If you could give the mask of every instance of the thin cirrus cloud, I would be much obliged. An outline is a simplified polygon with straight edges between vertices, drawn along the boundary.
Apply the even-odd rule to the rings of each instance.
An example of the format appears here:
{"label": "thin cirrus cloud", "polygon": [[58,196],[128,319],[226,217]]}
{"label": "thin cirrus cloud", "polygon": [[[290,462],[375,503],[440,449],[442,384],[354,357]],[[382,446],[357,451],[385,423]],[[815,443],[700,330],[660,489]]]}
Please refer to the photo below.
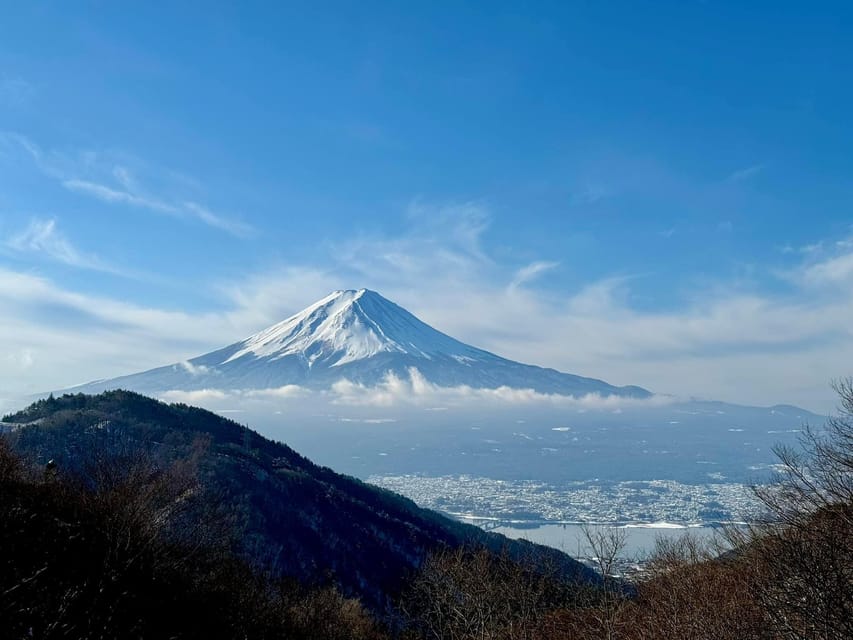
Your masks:
{"label": "thin cirrus cloud", "polygon": [[182,203],[183,210],[209,226],[225,231],[237,237],[247,237],[253,235],[255,230],[252,226],[241,221],[227,218],[214,213],[205,207],[195,202],[187,201]]}
{"label": "thin cirrus cloud", "polygon": [[[62,186],[71,191],[90,196],[107,203],[113,203],[124,204],[149,210],[153,212],[180,217],[194,218],[209,226],[221,230],[238,237],[247,237],[253,234],[254,230],[251,225],[224,217],[195,202],[187,201],[173,203],[142,195],[126,190],[117,189],[109,186],[79,179],[63,180]],[[133,184],[129,179],[127,169],[117,168],[116,173],[124,178],[126,186]]]}
{"label": "thin cirrus cloud", "polygon": [[26,136],[13,132],[0,132],[0,149],[18,151],[31,160],[42,174],[57,181],[65,189],[71,192],[93,198],[108,204],[137,208],[164,215],[195,220],[236,237],[246,238],[254,234],[254,228],[244,221],[219,214],[193,199],[182,198],[165,195],[153,195],[141,186],[139,181],[128,168],[118,162],[108,154],[93,152],[62,153],[55,151],[46,151]]}
{"label": "thin cirrus cloud", "polygon": [[544,261],[536,261],[525,266],[517,270],[515,276],[508,287],[511,289],[516,289],[521,286],[534,280],[542,274],[559,266],[559,262]]}
{"label": "thin cirrus cloud", "polygon": [[594,204],[602,200],[615,195],[615,190],[611,187],[596,183],[589,183],[571,194],[569,200],[570,204],[574,206]]}
{"label": "thin cirrus cloud", "polygon": [[62,186],[71,191],[91,196],[106,203],[113,203],[126,204],[147,209],[158,212],[176,215],[180,213],[180,209],[174,206],[155,199],[143,197],[129,192],[116,189],[105,185],[77,179],[62,180]]}
{"label": "thin cirrus cloud", "polygon": [[741,182],[754,177],[766,169],[764,163],[759,163],[746,167],[742,168],[733,172],[727,177],[727,181],[732,182]]}
{"label": "thin cirrus cloud", "polygon": [[42,220],[38,219],[32,219],[26,228],[10,237],[6,243],[7,249],[19,254],[36,254],[61,263],[77,268],[104,272],[128,277],[132,274],[105,262],[96,256],[87,254],[80,251],[62,234],[55,219]]}

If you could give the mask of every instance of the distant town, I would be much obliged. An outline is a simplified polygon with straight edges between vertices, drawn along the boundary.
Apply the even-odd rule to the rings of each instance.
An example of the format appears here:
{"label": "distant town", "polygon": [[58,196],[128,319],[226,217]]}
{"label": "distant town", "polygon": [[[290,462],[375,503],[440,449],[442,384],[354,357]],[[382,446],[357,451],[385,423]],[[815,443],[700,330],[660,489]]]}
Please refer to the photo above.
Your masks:
{"label": "distant town", "polygon": [[532,481],[509,481],[463,475],[430,477],[417,475],[375,475],[368,478],[369,483],[406,495],[419,505],[455,515],[509,524],[538,523],[641,523],[666,522],[684,524],[702,524],[753,519],[760,512],[759,504],[746,484],[721,482],[699,485],[686,484],[669,480],[602,482],[595,480],[565,483],[561,485]]}

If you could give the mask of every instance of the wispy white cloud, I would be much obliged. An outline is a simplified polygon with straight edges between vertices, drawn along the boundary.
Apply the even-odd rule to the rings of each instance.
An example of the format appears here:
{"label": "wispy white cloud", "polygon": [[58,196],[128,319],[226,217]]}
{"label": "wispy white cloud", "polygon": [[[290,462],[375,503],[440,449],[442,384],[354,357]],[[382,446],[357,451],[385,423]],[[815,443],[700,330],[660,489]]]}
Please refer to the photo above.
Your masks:
{"label": "wispy white cloud", "polygon": [[[788,254],[793,254],[797,253],[806,255],[817,254],[825,249],[823,240],[818,242],[811,243],[797,247],[790,244],[786,244],[778,249],[783,253]],[[845,248],[844,245],[844,241],[837,241],[836,246],[841,249]]]}
{"label": "wispy white cloud", "polygon": [[36,163],[38,169],[52,177],[57,177],[55,173],[50,173],[50,164],[44,161],[44,155],[39,147],[27,137],[17,133],[8,131],[0,131],[0,151],[4,155],[11,156],[16,154],[16,152],[21,152],[32,161]]}
{"label": "wispy white cloud", "polygon": [[182,361],[177,365],[192,376],[198,376],[214,373],[217,371],[204,365],[195,365],[189,361]]}
{"label": "wispy white cloud", "polygon": [[765,168],[765,164],[760,163],[739,169],[731,173],[726,179],[728,182],[739,182],[747,180],[761,173]]}
{"label": "wispy white cloud", "polygon": [[508,287],[513,290],[527,283],[532,281],[542,274],[559,266],[559,262],[547,261],[536,261],[517,270],[514,277]]}
{"label": "wispy white cloud", "polygon": [[183,207],[183,211],[187,212],[199,220],[210,226],[227,232],[234,236],[243,237],[253,236],[254,230],[252,226],[239,220],[233,220],[222,216],[211,211],[207,208],[194,202],[187,201],[182,203]]}
{"label": "wispy white cloud", "polygon": [[[238,237],[249,237],[254,231],[253,227],[244,221],[217,213],[194,200],[181,197],[169,192],[182,190],[162,187],[163,194],[155,195],[141,186],[141,182],[130,169],[119,162],[109,154],[81,150],[75,154],[45,151],[27,137],[14,132],[0,132],[0,150],[13,151],[18,150],[31,159],[43,174],[58,181],[64,188],[74,193],[93,198],[108,204],[128,206],[178,218],[194,219],[206,225]],[[161,177],[173,175],[167,171],[160,171]]]}
{"label": "wispy white cloud", "polygon": [[302,398],[311,395],[311,391],[298,385],[285,385],[273,388],[250,390],[245,392],[245,395],[250,398],[273,399],[289,399]]}
{"label": "wispy white cloud", "polygon": [[775,270],[774,275],[798,288],[802,292],[809,292],[828,299],[841,300],[853,294],[853,236],[847,236],[839,239],[824,239],[797,247],[789,245],[781,248],[782,253],[796,258],[799,262],[792,266]]}
{"label": "wispy white cloud", "polygon": [[112,174],[116,181],[127,191],[139,191],[139,185],[134,177],[128,169],[117,164],[112,170]]}
{"label": "wispy white cloud", "polygon": [[805,269],[803,276],[809,282],[818,285],[830,284],[831,285],[849,285],[853,284],[853,254],[845,254],[811,265]]}
{"label": "wispy white cloud", "polygon": [[472,294],[471,285],[482,277],[484,272],[494,273],[498,268],[482,246],[481,236],[488,227],[490,218],[487,206],[477,202],[467,202],[436,206],[415,200],[408,209],[408,216],[411,226],[407,232],[396,236],[361,236],[330,244],[330,257],[334,266],[325,269],[325,273],[345,282],[345,288],[352,288],[353,282],[359,282],[377,289],[389,291],[398,288],[402,281],[410,283],[429,282],[434,286],[424,287],[425,295],[438,290],[438,282],[443,285],[444,294],[449,296],[462,287]]}
{"label": "wispy white cloud", "polygon": [[42,255],[52,260],[74,267],[111,273],[116,275],[129,276],[127,272],[106,263],[96,256],[82,253],[60,232],[55,219],[45,220],[33,219],[26,228],[10,237],[5,244],[7,248],[17,253],[33,253]]}
{"label": "wispy white cloud", "polygon": [[589,183],[572,193],[570,197],[570,204],[576,206],[594,204],[615,194],[612,188],[599,183]]}
{"label": "wispy white cloud", "polygon": [[329,268],[302,266],[291,266],[270,269],[227,282],[217,284],[215,290],[231,307],[225,314],[234,331],[234,336],[241,339],[300,310],[329,292],[341,289],[360,288],[362,284],[368,284],[368,279],[360,275],[346,274]]}
{"label": "wispy white cloud", "polygon": [[90,196],[107,203],[124,204],[145,208],[160,213],[166,213],[176,215],[180,214],[180,209],[174,206],[158,200],[144,197],[125,191],[89,181],[76,179],[62,180],[62,186],[71,191]]}
{"label": "wispy white cloud", "polygon": [[395,239],[398,244],[404,242],[420,242],[429,245],[439,244],[442,249],[446,248],[451,253],[462,254],[483,262],[490,262],[488,257],[482,246],[481,237],[491,224],[491,217],[488,206],[484,202],[474,201],[455,202],[438,205],[416,198],[409,205],[407,212],[408,218],[413,224],[413,228],[405,234]]}

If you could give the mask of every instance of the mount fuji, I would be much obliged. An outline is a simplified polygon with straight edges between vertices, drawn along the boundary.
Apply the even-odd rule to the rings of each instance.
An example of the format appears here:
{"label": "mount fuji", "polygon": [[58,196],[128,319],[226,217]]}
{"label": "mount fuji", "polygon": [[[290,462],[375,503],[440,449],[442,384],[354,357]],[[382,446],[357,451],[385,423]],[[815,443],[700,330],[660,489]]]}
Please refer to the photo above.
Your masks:
{"label": "mount fuji", "polygon": [[512,361],[463,343],[435,329],[374,291],[361,289],[335,291],[302,311],[244,340],[189,360],[130,375],[84,384],[71,390],[90,393],[120,388],[151,394],[174,390],[189,391],[205,389],[247,390],[276,388],[291,384],[313,389],[328,388],[342,379],[367,386],[376,385],[391,375],[406,379],[416,370],[429,383],[446,387],[464,385],[474,388],[506,387],[533,390],[540,393],[580,396],[589,394],[643,398],[651,396],[647,390],[634,386],[617,387],[603,381]]}

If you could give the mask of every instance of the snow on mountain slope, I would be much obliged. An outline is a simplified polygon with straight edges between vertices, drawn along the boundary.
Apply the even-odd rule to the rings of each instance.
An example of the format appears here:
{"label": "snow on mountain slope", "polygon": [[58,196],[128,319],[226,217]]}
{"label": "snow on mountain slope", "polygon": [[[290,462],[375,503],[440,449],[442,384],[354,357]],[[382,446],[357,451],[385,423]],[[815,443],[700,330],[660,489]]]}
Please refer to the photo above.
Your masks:
{"label": "snow on mountain slope", "polygon": [[375,356],[380,353],[395,353],[421,356],[429,359],[433,356],[448,355],[464,359],[477,351],[433,329],[405,310],[372,291],[363,289],[356,291],[336,291],[303,311],[243,341],[242,347],[228,359],[226,363],[248,355],[276,360],[291,355],[304,356],[310,368],[316,361],[336,366]]}
{"label": "snow on mountain slope", "polygon": [[373,386],[391,375],[406,379],[414,368],[430,383],[441,386],[465,385],[475,388],[511,387],[567,395],[590,394],[648,397],[650,392],[638,387],[615,387],[602,381],[515,362],[465,344],[429,326],[407,311],[373,291],[362,289],[334,292],[300,312],[242,341],[187,361],[119,378],[87,384],[74,390],[93,392],[114,388],[125,388],[147,393],[155,393],[170,390],[227,389],[264,389],[293,385],[325,389],[342,379]]}

